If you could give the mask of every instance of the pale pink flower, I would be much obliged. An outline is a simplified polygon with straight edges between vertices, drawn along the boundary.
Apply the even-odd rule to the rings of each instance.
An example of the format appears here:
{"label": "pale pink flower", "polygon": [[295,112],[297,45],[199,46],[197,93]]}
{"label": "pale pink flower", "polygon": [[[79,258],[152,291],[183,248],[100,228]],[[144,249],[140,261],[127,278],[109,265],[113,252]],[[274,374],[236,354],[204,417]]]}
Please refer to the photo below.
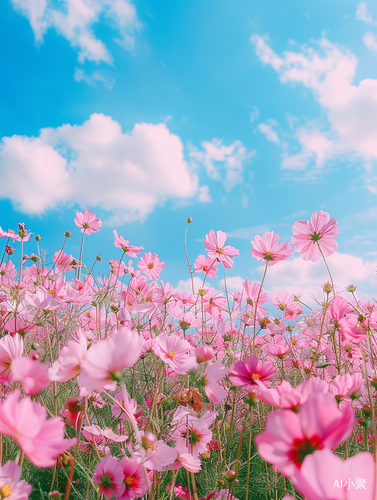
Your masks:
{"label": "pale pink flower", "polygon": [[296,470],[291,479],[298,490],[303,496],[309,500],[375,500],[374,488],[376,475],[376,466],[372,454],[365,452],[358,453],[350,458],[343,460],[326,448],[317,451],[307,456],[304,460],[300,470]]}
{"label": "pale pink flower", "polygon": [[321,211],[313,213],[309,221],[296,221],[292,228],[293,234],[292,243],[296,251],[300,252],[303,259],[316,262],[320,259],[321,255],[319,245],[324,256],[325,257],[331,256],[338,248],[338,245],[335,239],[338,235],[337,222],[334,218],[330,220],[330,216],[327,212]]}
{"label": "pale pink flower", "polygon": [[294,308],[298,305],[297,304],[294,300],[294,295],[286,290],[281,290],[283,291],[280,291],[275,294],[271,294],[271,303],[278,309],[284,312],[287,308],[290,309]]}
{"label": "pale pink flower", "polygon": [[73,270],[73,267],[70,265],[74,259],[72,255],[69,255],[64,252],[60,251],[54,253],[53,258],[53,260],[56,264],[56,266],[60,272],[69,272]]}
{"label": "pale pink flower", "polygon": [[174,463],[177,457],[177,453],[176,450],[165,444],[162,440],[158,440],[149,447],[146,453],[145,460],[144,464],[147,469],[154,470],[161,472],[166,469],[166,467]]}
{"label": "pale pink flower", "polygon": [[65,382],[70,380],[79,374],[81,365],[86,356],[87,350],[87,343],[88,345],[87,337],[80,327],[77,333],[78,341],[74,340],[70,340],[67,345],[60,351],[58,360],[54,363],[48,371],[50,380],[53,381]]}
{"label": "pale pink flower", "polygon": [[260,262],[266,262],[269,267],[293,255],[293,250],[289,242],[286,241],[279,244],[279,235],[272,232],[265,232],[261,238],[258,234],[252,242],[251,240],[252,250],[252,256]]}
{"label": "pale pink flower", "polygon": [[32,491],[32,486],[27,483],[23,480],[20,480],[22,472],[22,468],[15,463],[10,461],[7,462],[7,463],[0,467],[0,492],[1,498],[7,498],[10,500],[28,500],[29,496]]}
{"label": "pale pink flower", "polygon": [[199,346],[195,349],[195,353],[197,360],[198,363],[209,361],[213,359],[215,355],[215,352],[212,346],[204,345],[203,346]]}
{"label": "pale pink flower", "polygon": [[123,494],[117,497],[117,500],[131,500],[142,497],[146,493],[148,489],[146,477],[146,472],[142,465],[133,459],[125,458],[118,463],[122,469],[123,477],[123,481],[125,485],[125,490]]}
{"label": "pale pink flower", "polygon": [[308,398],[301,408],[298,415],[290,410],[280,410],[268,414],[265,432],[256,436],[255,440],[259,454],[265,460],[274,464],[278,470],[289,476],[293,474],[301,465],[306,456],[318,449],[327,448],[332,449],[336,447],[351,435],[355,424],[354,411],[348,404],[342,412],[333,398],[328,395],[314,394]]}
{"label": "pale pink flower", "polygon": [[115,495],[117,497],[123,494],[125,490],[124,478],[123,471],[118,460],[109,454],[100,462],[97,465],[92,479],[95,484],[99,485],[99,491],[107,498],[111,498]]}
{"label": "pale pink flower", "polygon": [[196,272],[204,272],[207,276],[209,278],[217,278],[217,273],[216,275],[218,263],[217,259],[212,259],[209,257],[204,256],[206,255],[199,255],[195,261],[194,263],[195,271]]}
{"label": "pale pink flower", "polygon": [[278,385],[273,388],[266,388],[264,384],[258,380],[256,380],[256,387],[255,391],[259,399],[265,403],[273,407],[281,409],[292,409],[297,407],[301,404],[303,397],[300,391],[292,387],[288,381],[284,380]]}
{"label": "pale pink flower", "polygon": [[256,355],[246,357],[245,361],[237,361],[233,364],[231,373],[229,374],[229,378],[234,386],[239,386],[256,385],[256,380],[259,380],[267,385],[270,380],[276,375],[276,370],[271,362],[260,362]]}
{"label": "pale pink flower", "polygon": [[[124,390],[116,394],[115,394],[114,398],[119,404],[114,403],[111,409],[113,417],[120,418],[129,419],[129,414],[134,415],[137,408],[137,401],[129,397],[127,392],[125,388]],[[127,411],[122,411],[121,407],[118,405],[120,405]]]}
{"label": "pale pink flower", "polygon": [[353,396],[358,394],[365,381],[361,373],[354,373],[353,375],[349,374],[343,375],[339,375],[335,377],[335,378],[329,386],[328,390],[336,399],[339,402],[347,397]]}
{"label": "pale pink flower", "polygon": [[8,263],[2,263],[0,267],[0,283],[3,284],[11,284],[13,279],[17,276],[17,271],[14,264],[10,261],[6,262]]}
{"label": "pale pink flower", "polygon": [[196,368],[196,357],[191,352],[192,349],[189,343],[185,340],[180,339],[178,336],[174,335],[167,336],[166,333],[161,333],[156,339],[153,349],[156,355],[160,357],[174,372],[183,374],[188,371]]}
{"label": "pale pink flower", "polygon": [[55,458],[63,452],[70,448],[75,440],[71,439],[64,439],[64,423],[60,418],[56,417],[46,420],[46,409],[37,403],[32,401],[28,396],[19,401],[20,391],[16,390],[10,394],[0,406],[0,432],[14,439],[31,462],[38,467],[52,467],[55,462]]}
{"label": "pale pink flower", "polygon": [[186,445],[186,440],[183,438],[179,438],[176,443],[175,450],[177,453],[177,461],[175,465],[175,469],[179,469],[183,466],[187,470],[190,472],[197,473],[201,468],[201,463],[199,458],[193,456],[189,451]]}
{"label": "pale pink flower", "polygon": [[274,320],[267,324],[267,331],[271,336],[284,334],[286,332],[287,326],[283,319],[275,318]]}
{"label": "pale pink flower", "polygon": [[85,360],[81,363],[81,370],[79,378],[79,385],[90,391],[93,390],[100,392],[104,389],[115,390],[116,384],[125,368],[133,365],[138,361],[143,347],[143,338],[136,332],[131,330],[126,327],[121,327],[114,336],[98,342],[91,347],[87,352]]}
{"label": "pale pink flower", "polygon": [[77,212],[74,221],[76,225],[81,228],[81,232],[85,234],[89,235],[94,232],[98,232],[103,222],[98,218],[96,218],[95,214],[85,208],[84,212]]}
{"label": "pale pink flower", "polygon": [[29,357],[19,357],[12,362],[11,373],[11,380],[12,382],[16,381],[21,382],[24,392],[29,395],[38,395],[42,390],[50,385],[50,381],[48,376],[49,364],[43,364],[37,359],[32,359]]}
{"label": "pale pink flower", "polygon": [[26,231],[26,230],[27,229],[23,230],[23,236],[21,236],[20,232],[15,232],[12,230],[7,231],[9,232],[4,231],[0,226],[0,237],[6,238],[10,238],[19,242],[23,239],[24,243],[28,241],[32,233]]}
{"label": "pale pink flower", "polygon": [[206,368],[203,375],[203,380],[205,391],[207,396],[214,405],[220,404],[223,399],[227,396],[227,391],[216,382],[220,381],[226,374],[226,367],[217,361],[215,361]]}
{"label": "pale pink flower", "polygon": [[157,254],[153,254],[150,252],[148,252],[142,256],[139,261],[137,267],[149,278],[153,280],[157,280],[159,276],[165,265],[164,263],[159,260]]}
{"label": "pale pink flower", "polygon": [[362,329],[360,324],[358,315],[354,314],[349,314],[349,315],[338,320],[338,325],[343,336],[347,340],[353,343],[358,344],[366,339],[366,332]]}
{"label": "pale pink flower", "polygon": [[123,252],[124,252],[132,258],[136,258],[138,253],[139,253],[145,248],[142,246],[132,246],[130,245],[128,240],[125,240],[122,236],[118,236],[117,230],[113,230],[113,232],[115,240],[114,245],[118,248],[122,248]]}
{"label": "pale pink flower", "polygon": [[24,346],[22,337],[17,333],[13,336],[8,334],[0,339],[0,383],[4,383],[8,381],[11,371],[11,365],[12,361],[22,356]]}
{"label": "pale pink flower", "polygon": [[267,347],[268,352],[272,355],[282,359],[290,352],[290,348],[285,344],[271,343],[269,343]]}
{"label": "pale pink flower", "polygon": [[258,301],[258,311],[265,313],[268,311],[261,306],[268,301],[268,294],[262,290],[259,283],[255,282],[250,282],[249,279],[246,279],[243,285],[244,289],[243,294],[247,304],[251,306],[253,311],[255,312],[255,308]]}
{"label": "pale pink flower", "polygon": [[227,238],[227,234],[220,230],[216,233],[211,229],[205,238],[204,243],[205,248],[208,252],[208,256],[213,260],[217,258],[221,262],[222,262],[225,268],[232,269],[234,262],[231,257],[239,256],[239,250],[231,246],[225,245]]}

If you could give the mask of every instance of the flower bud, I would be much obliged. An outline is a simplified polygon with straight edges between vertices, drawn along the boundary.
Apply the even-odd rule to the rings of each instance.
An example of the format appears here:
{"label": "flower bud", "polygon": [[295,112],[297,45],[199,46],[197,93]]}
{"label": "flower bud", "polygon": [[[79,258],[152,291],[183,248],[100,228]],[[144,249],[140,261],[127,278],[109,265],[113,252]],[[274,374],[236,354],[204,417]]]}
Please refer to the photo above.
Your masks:
{"label": "flower bud", "polygon": [[233,481],[236,477],[237,475],[236,471],[232,470],[229,470],[224,473],[224,475],[225,479],[229,481]]}
{"label": "flower bud", "polygon": [[187,223],[189,224],[193,222],[193,220],[190,216],[188,219],[187,217]]}
{"label": "flower bud", "polygon": [[34,237],[35,241],[39,242],[41,240],[41,236],[37,235]]}
{"label": "flower bud", "polygon": [[72,234],[71,232],[67,231],[64,233],[66,238],[70,238]]}
{"label": "flower bud", "polygon": [[324,286],[323,284],[323,291],[327,294],[331,293],[333,291],[333,287],[328,281],[327,284],[326,282]]}
{"label": "flower bud", "polygon": [[352,293],[354,293],[356,291],[357,287],[355,285],[351,284],[345,289],[349,292]]}
{"label": "flower bud", "polygon": [[146,450],[148,450],[157,440],[156,436],[152,433],[150,432],[148,432],[144,434],[141,439],[143,448]]}

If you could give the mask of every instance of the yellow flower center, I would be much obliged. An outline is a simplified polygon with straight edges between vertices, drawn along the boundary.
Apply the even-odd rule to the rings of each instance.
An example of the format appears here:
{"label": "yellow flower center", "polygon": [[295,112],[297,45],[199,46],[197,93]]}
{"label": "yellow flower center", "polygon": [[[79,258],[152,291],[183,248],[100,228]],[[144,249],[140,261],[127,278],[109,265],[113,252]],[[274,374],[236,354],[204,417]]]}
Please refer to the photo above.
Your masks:
{"label": "yellow flower center", "polygon": [[11,496],[12,492],[12,488],[10,484],[7,483],[3,485],[0,490],[0,494],[1,498],[6,498],[10,496]]}
{"label": "yellow flower center", "polygon": [[220,254],[224,254],[224,250],[222,248],[218,248],[216,251],[216,253]]}
{"label": "yellow flower center", "polygon": [[258,373],[253,373],[251,377],[253,380],[257,380],[261,379],[261,375]]}
{"label": "yellow flower center", "polygon": [[133,476],[129,477],[128,477],[123,481],[125,482],[127,486],[131,486],[135,480],[135,477]]}
{"label": "yellow flower center", "polygon": [[176,354],[173,350],[169,350],[168,353],[167,352],[169,358],[172,359],[176,356]]}
{"label": "yellow flower center", "polygon": [[150,263],[149,263],[147,267],[150,269],[153,269],[154,268],[154,264],[152,262]]}

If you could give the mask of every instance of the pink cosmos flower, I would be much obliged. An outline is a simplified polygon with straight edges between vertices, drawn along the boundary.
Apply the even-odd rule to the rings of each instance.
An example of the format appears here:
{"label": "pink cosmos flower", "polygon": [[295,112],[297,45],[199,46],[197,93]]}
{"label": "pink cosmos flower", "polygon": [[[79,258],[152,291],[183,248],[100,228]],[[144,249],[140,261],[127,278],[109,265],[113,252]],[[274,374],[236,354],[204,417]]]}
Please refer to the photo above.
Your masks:
{"label": "pink cosmos flower", "polygon": [[118,248],[122,248],[123,252],[124,252],[132,258],[136,258],[138,253],[139,253],[145,248],[142,246],[132,246],[130,245],[128,240],[125,240],[122,236],[118,236],[117,230],[113,230],[113,232],[115,240],[114,245]]}
{"label": "pink cosmos flower", "polygon": [[281,290],[283,291],[280,291],[275,294],[271,294],[271,303],[278,309],[282,311],[286,311],[284,310],[289,309],[295,308],[298,304],[294,301],[294,297],[293,294],[285,290]]}
{"label": "pink cosmos flower", "polygon": [[52,467],[55,462],[55,458],[63,452],[70,448],[75,440],[71,439],[64,439],[64,424],[60,418],[56,417],[46,420],[46,409],[37,403],[33,402],[28,396],[19,401],[20,391],[16,390],[10,394],[0,406],[0,432],[14,439],[31,462],[38,467]]}
{"label": "pink cosmos flower", "polygon": [[77,212],[74,221],[76,225],[81,228],[81,232],[85,234],[89,235],[94,232],[98,232],[103,222],[98,218],[96,218],[95,214],[85,208],[84,212]]}
{"label": "pink cosmos flower", "polygon": [[125,490],[125,487],[123,471],[118,460],[109,454],[100,462],[97,465],[92,479],[95,484],[99,485],[99,491],[107,498],[111,498],[115,495],[117,498],[123,494]]}
{"label": "pink cosmos flower", "polygon": [[148,252],[142,256],[139,261],[137,267],[149,278],[153,280],[157,280],[159,276],[165,265],[164,263],[159,261],[157,254],[153,254],[150,252]]}
{"label": "pink cosmos flower", "polygon": [[20,232],[15,232],[12,230],[7,231],[9,232],[4,231],[0,226],[0,238],[11,238],[19,242],[23,239],[24,243],[28,241],[32,233],[27,232],[25,228],[23,231],[23,236],[21,236]]}
{"label": "pink cosmos flower", "polygon": [[185,340],[180,339],[178,336],[174,335],[167,336],[166,333],[161,333],[156,339],[155,345],[153,346],[153,350],[157,356],[159,356],[171,369],[177,373],[184,374],[196,367],[196,357],[191,352],[192,349],[189,343]]}
{"label": "pink cosmos flower", "polygon": [[255,391],[259,399],[269,405],[276,408],[285,409],[290,409],[297,408],[301,403],[303,399],[302,393],[298,390],[292,387],[288,381],[284,380],[279,385],[274,388],[266,388],[264,384],[258,380],[256,380],[256,387]]}
{"label": "pink cosmos flower", "polygon": [[326,448],[333,449],[350,436],[355,425],[354,411],[348,404],[342,412],[333,398],[325,394],[313,394],[301,407],[299,415],[289,410],[280,410],[268,414],[265,432],[256,436],[255,440],[259,454],[265,460],[274,464],[278,470],[289,476],[293,475],[295,470],[300,468],[305,457],[316,450]]}
{"label": "pink cosmos flower", "polygon": [[225,376],[226,372],[226,367],[217,361],[216,361],[205,369],[203,376],[203,380],[205,391],[207,396],[214,405],[220,404],[223,399],[227,396],[227,391],[217,383],[220,380]]}
{"label": "pink cosmos flower", "polygon": [[24,346],[22,337],[17,333],[13,336],[8,334],[0,339],[0,383],[4,383],[7,382],[10,376],[11,365],[12,361],[22,356]]}
{"label": "pink cosmos flower", "polygon": [[91,347],[87,352],[85,360],[81,363],[81,370],[79,380],[79,385],[90,391],[92,390],[100,392],[104,389],[114,390],[123,370],[127,367],[134,365],[139,360],[143,345],[143,338],[136,332],[131,330],[126,327],[121,327],[114,336],[98,342]]}
{"label": "pink cosmos flower", "polygon": [[142,497],[146,493],[148,489],[146,472],[142,465],[137,461],[129,458],[124,458],[119,464],[122,470],[123,476],[123,482],[125,485],[125,490],[123,494],[117,497],[117,500],[130,500]]}
{"label": "pink cosmos flower", "polygon": [[183,466],[187,470],[190,472],[197,473],[201,468],[201,463],[199,458],[193,456],[189,451],[186,445],[186,440],[182,438],[179,438],[176,443],[175,450],[177,453],[177,461],[175,465],[175,469],[179,469]]}
{"label": "pink cosmos flower", "polygon": [[271,343],[269,343],[267,349],[270,354],[279,358],[282,359],[290,352],[290,348],[285,344]]}
{"label": "pink cosmos flower", "polygon": [[70,265],[74,259],[72,255],[69,255],[64,252],[60,251],[56,252],[55,252],[53,256],[53,260],[56,264],[57,269],[62,272],[69,272],[73,270],[73,267]]}
{"label": "pink cosmos flower", "polygon": [[274,320],[267,324],[267,331],[271,336],[284,334],[286,331],[287,326],[283,319],[275,318]]}
{"label": "pink cosmos flower", "polygon": [[174,449],[167,445],[161,440],[158,440],[149,447],[146,453],[144,466],[148,469],[162,472],[168,466],[174,463],[177,457],[177,453]]}
{"label": "pink cosmos flower", "polygon": [[195,349],[195,353],[197,360],[198,363],[209,361],[213,359],[215,355],[215,352],[212,346],[209,346],[205,345],[203,346],[199,346]]}
{"label": "pink cosmos flower", "polygon": [[18,358],[12,362],[11,382],[16,381],[21,382],[24,392],[29,395],[38,395],[42,390],[50,385],[48,374],[49,364],[43,364],[37,359],[33,359],[24,356]]}
{"label": "pink cosmos flower", "polygon": [[330,220],[330,215],[326,212],[321,211],[313,213],[309,221],[296,221],[292,228],[293,234],[292,243],[296,251],[300,252],[303,259],[316,262],[320,259],[321,255],[319,245],[325,258],[331,255],[338,249],[338,245],[335,239],[338,235],[337,222],[334,218]]}
{"label": "pink cosmos flower", "polygon": [[9,498],[9,500],[28,500],[30,494],[32,490],[32,486],[27,483],[23,480],[20,480],[22,472],[22,468],[15,463],[10,461],[9,461],[4,465],[0,467],[0,492],[1,498]]}
{"label": "pink cosmos flower", "polygon": [[266,309],[261,306],[268,301],[268,294],[262,290],[259,283],[255,282],[250,282],[249,279],[246,279],[243,285],[244,288],[243,293],[245,299],[248,305],[252,307],[253,312],[255,312],[255,307],[258,300],[258,311],[265,313],[267,313]]}
{"label": "pink cosmos flower", "polygon": [[260,363],[256,355],[246,357],[245,361],[238,361],[233,364],[231,373],[229,374],[229,378],[234,386],[239,386],[256,385],[256,380],[260,381],[267,385],[270,380],[276,375],[276,370],[271,362]]}
{"label": "pink cosmos flower", "polygon": [[329,391],[336,399],[339,402],[345,398],[350,396],[357,395],[365,382],[361,373],[354,373],[353,375],[349,374],[343,375],[339,375],[335,377],[335,378],[329,386]]}
{"label": "pink cosmos flower", "polygon": [[252,249],[252,256],[260,262],[267,262],[269,267],[293,255],[293,250],[289,242],[286,241],[279,244],[279,235],[272,232],[265,232],[261,238],[259,235],[255,235],[255,240],[251,241]]}
{"label": "pink cosmos flower", "polygon": [[216,272],[217,272],[218,261],[209,257],[207,257],[204,255],[199,255],[195,261],[194,263],[195,271],[196,272],[203,272],[206,274],[208,278],[216,278],[217,276]]}
{"label": "pink cosmos flower", "polygon": [[114,399],[118,401],[119,403],[127,412],[123,411],[118,404],[114,403],[111,409],[113,417],[120,418],[129,419],[128,414],[135,414],[137,407],[137,401],[129,397],[127,392],[125,388],[124,390],[114,395]]}
{"label": "pink cosmos flower", "polygon": [[239,250],[229,245],[225,246],[227,238],[227,234],[220,230],[216,233],[212,230],[211,230],[206,236],[204,243],[205,248],[208,252],[208,256],[213,260],[217,258],[221,262],[222,262],[225,268],[232,269],[234,262],[231,257],[239,256]]}
{"label": "pink cosmos flower", "polygon": [[74,340],[70,340],[67,345],[60,351],[58,360],[52,365],[48,372],[50,380],[53,381],[65,382],[70,380],[80,373],[80,367],[86,356],[87,352],[87,343],[88,345],[87,337],[80,327],[77,332],[78,341]]}
{"label": "pink cosmos flower", "polygon": [[315,451],[304,459],[303,463],[299,471],[297,469],[291,479],[298,490],[303,496],[309,500],[375,500],[374,492],[374,488],[376,473],[376,466],[372,455],[367,452],[362,452],[355,455],[350,458],[343,460],[328,449],[324,449]]}

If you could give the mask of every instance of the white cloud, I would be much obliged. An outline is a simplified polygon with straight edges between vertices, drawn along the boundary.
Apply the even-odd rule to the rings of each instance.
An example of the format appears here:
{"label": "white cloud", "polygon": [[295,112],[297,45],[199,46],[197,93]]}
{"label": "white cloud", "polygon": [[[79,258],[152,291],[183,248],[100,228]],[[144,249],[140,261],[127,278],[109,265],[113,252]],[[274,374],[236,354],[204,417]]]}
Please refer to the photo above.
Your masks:
{"label": "white cloud", "polygon": [[244,166],[255,155],[255,151],[248,152],[245,146],[239,141],[235,141],[229,145],[225,145],[221,139],[214,139],[210,142],[205,141],[201,143],[202,150],[191,146],[190,156],[194,162],[201,164],[205,167],[207,174],[212,180],[221,181],[227,191],[232,190],[237,184],[241,184],[243,181]]}
{"label": "white cloud", "polygon": [[374,35],[370,32],[366,32],[364,36],[363,37],[363,41],[366,47],[373,52],[377,52],[377,41],[375,35]]}
{"label": "white cloud", "polygon": [[130,133],[122,133],[121,125],[110,117],[102,114],[94,114],[80,126],[67,124],[57,128],[44,128],[38,138],[19,136],[5,137],[0,144],[0,172],[2,176],[0,187],[0,197],[10,199],[17,209],[27,213],[38,214],[64,203],[78,203],[82,208],[99,207],[112,213],[118,221],[144,219],[157,206],[169,199],[182,200],[192,199],[199,194],[203,201],[208,201],[209,192],[205,190],[199,191],[198,177],[192,174],[183,154],[183,145],[179,137],[171,133],[165,124],[137,123]]}
{"label": "white cloud", "polygon": [[[228,291],[233,292],[238,292],[236,291],[242,292],[243,288],[243,283],[245,282],[245,278],[243,278],[240,276],[234,276],[232,277],[230,276],[226,278],[226,286]],[[220,290],[225,290],[225,282],[223,278],[219,283],[218,288],[219,286]]]}
{"label": "white cloud", "polygon": [[90,85],[96,85],[97,82],[103,83],[108,89],[112,89],[115,83],[114,79],[104,74],[104,72],[100,70],[88,71],[83,70],[85,69],[79,68],[75,68],[74,79],[78,82],[82,81]]}
{"label": "white cloud", "polygon": [[[320,261],[316,263],[305,261],[299,256],[278,263],[278,264],[269,268],[264,287],[270,293],[275,293],[280,290],[286,289],[291,292],[297,295],[302,294],[302,301],[312,303],[311,295],[314,295],[317,299],[322,300],[322,285],[329,281],[329,276],[323,261]],[[376,298],[376,293],[377,277],[376,273],[377,261],[370,261],[363,258],[341,253],[336,253],[327,259],[329,267],[333,277],[337,292],[343,292],[348,285],[353,284],[358,287],[356,294],[361,300]],[[261,276],[264,270],[264,266],[260,266],[257,270],[259,276]],[[351,299],[351,295],[346,292],[344,296]]]}
{"label": "white cloud", "polygon": [[137,18],[135,6],[128,0],[65,0],[58,2],[51,0],[11,0],[14,8],[29,19],[36,41],[41,43],[47,30],[52,28],[71,43],[71,46],[79,51],[78,59],[81,63],[87,60],[98,62],[102,61],[111,64],[112,56],[102,41],[96,37],[93,31],[93,26],[104,18],[108,19],[117,34],[115,41],[128,49],[132,49],[134,45],[134,31],[141,26]]}
{"label": "white cloud", "polygon": [[268,121],[264,123],[260,123],[257,128],[261,133],[263,133],[268,141],[278,144],[280,143],[279,137],[277,133],[272,127],[277,125],[277,122],[274,120],[268,120]]}
{"label": "white cloud", "polygon": [[[186,293],[192,293],[192,281],[190,277],[189,279],[185,280],[180,280],[175,288],[175,291],[178,291]],[[197,292],[199,288],[201,288],[203,283],[203,279],[202,279],[197,276],[193,276],[194,291]],[[205,285],[210,286],[209,281],[207,283],[207,280]]]}
{"label": "white cloud", "polygon": [[282,166],[287,169],[302,169],[313,162],[316,168],[321,168],[327,161],[346,153],[366,160],[377,158],[377,80],[368,78],[360,81],[358,85],[353,83],[358,60],[350,51],[343,49],[324,38],[315,43],[315,46],[303,46],[299,52],[286,51],[280,56],[273,51],[268,42],[268,37],[253,35],[250,40],[255,44],[256,52],[262,62],[268,64],[277,72],[282,83],[300,83],[311,90],[327,116],[331,130],[325,133],[317,126],[310,125],[296,129],[295,138],[299,145],[299,152],[293,154],[284,149]]}
{"label": "white cloud", "polygon": [[206,185],[199,187],[198,200],[199,201],[203,203],[208,203],[211,201],[211,197],[209,189],[210,188]]}
{"label": "white cloud", "polygon": [[260,114],[258,107],[255,104],[253,107],[253,112],[251,112],[249,113],[250,117],[250,123],[252,123],[258,119]]}
{"label": "white cloud", "polygon": [[358,4],[356,15],[357,19],[361,20],[367,24],[373,25],[377,25],[377,22],[373,20],[373,18],[369,12],[367,8],[367,3],[365,2],[360,2],[362,3]]}

